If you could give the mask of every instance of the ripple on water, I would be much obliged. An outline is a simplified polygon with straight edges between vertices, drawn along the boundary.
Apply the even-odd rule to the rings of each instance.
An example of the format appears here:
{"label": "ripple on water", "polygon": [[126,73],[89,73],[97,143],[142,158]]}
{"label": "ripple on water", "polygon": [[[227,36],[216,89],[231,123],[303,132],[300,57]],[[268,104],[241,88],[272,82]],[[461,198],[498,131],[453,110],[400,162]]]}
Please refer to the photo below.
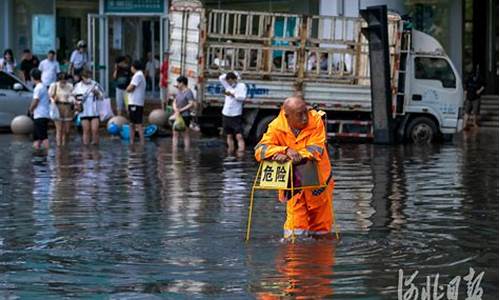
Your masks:
{"label": "ripple on water", "polygon": [[337,145],[330,147],[336,183],[334,204],[342,238],[339,242],[302,240],[294,244],[280,242],[285,211],[272,192],[257,192],[251,242],[244,244],[249,192],[257,167],[250,152],[243,158],[226,157],[224,148],[210,140],[196,141],[191,152],[173,151],[168,138],[149,143],[142,149],[133,149],[117,141],[105,138],[100,148],[82,147],[76,138],[65,150],[51,149],[46,160],[33,162],[29,141],[15,140],[9,135],[0,135],[0,155],[10,158],[0,162],[1,201],[0,208],[0,295],[9,297],[54,299],[66,297],[127,299],[188,298],[248,298],[289,297],[395,299],[400,268],[408,275],[418,270],[417,284],[424,284],[425,277],[439,273],[444,283],[457,275],[465,275],[470,267],[486,273],[483,279],[484,299],[496,299],[498,294],[498,161],[497,134],[483,133],[475,137],[458,138],[453,144],[424,147],[401,145],[390,147],[359,144]]}

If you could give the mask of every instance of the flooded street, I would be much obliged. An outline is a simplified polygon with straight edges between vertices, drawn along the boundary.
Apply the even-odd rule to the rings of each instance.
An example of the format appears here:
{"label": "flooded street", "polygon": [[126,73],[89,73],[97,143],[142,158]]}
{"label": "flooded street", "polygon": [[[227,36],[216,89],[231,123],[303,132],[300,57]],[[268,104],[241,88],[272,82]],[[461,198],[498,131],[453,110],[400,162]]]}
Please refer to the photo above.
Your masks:
{"label": "flooded street", "polygon": [[[99,148],[83,147],[76,136],[67,149],[51,149],[46,160],[33,157],[29,139],[6,134],[0,135],[0,298],[58,299],[64,297],[127,299],[192,298],[243,299],[306,296],[341,299],[398,299],[398,270],[406,276],[419,272],[413,281],[421,295],[429,275],[433,287],[435,275],[439,273],[439,291],[446,298],[446,286],[456,275],[461,277],[458,299],[467,298],[466,276],[471,268],[477,273],[485,272],[478,286],[483,289],[482,299],[498,299],[498,130],[458,137],[451,143],[422,147],[410,145],[382,146],[367,144],[333,144],[330,148],[335,180],[334,206],[342,238],[340,242],[322,241],[300,241],[295,244],[281,242],[284,206],[276,200],[276,193],[260,191],[256,194],[251,242],[244,243],[250,189],[258,166],[250,150],[243,158],[227,157],[222,143],[215,139],[201,139],[194,142],[190,153],[180,149],[173,154],[170,138],[146,143],[144,148],[131,149],[119,140],[104,138]],[[410,285],[403,285],[403,292],[409,291]]]}

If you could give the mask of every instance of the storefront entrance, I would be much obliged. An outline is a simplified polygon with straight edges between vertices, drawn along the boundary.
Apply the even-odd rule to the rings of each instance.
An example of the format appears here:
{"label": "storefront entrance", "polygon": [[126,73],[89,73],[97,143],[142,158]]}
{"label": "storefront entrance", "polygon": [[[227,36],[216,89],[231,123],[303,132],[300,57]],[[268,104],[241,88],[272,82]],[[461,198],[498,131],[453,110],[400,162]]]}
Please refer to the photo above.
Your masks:
{"label": "storefront entrance", "polygon": [[166,32],[166,18],[160,16],[106,15],[102,16],[90,14],[88,18],[89,29],[88,30],[88,44],[89,58],[92,63],[92,71],[94,76],[103,86],[110,96],[114,96],[114,84],[112,76],[116,60],[121,56],[128,56],[131,61],[140,60],[143,64],[145,68],[144,72],[148,82],[147,91],[147,95],[148,100],[155,99],[160,99],[159,78],[159,71],[163,55],[164,49],[167,49],[165,34]]}

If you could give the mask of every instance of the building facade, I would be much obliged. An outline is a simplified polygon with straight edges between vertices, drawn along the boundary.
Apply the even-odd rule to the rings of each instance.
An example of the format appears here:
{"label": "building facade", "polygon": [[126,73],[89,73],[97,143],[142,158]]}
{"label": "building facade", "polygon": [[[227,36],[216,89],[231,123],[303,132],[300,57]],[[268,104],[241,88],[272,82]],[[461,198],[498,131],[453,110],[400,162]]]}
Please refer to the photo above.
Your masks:
{"label": "building facade", "polygon": [[[51,49],[56,49],[60,63],[68,59],[78,40],[89,41],[94,51],[93,55],[100,77],[109,77],[114,58],[120,55],[127,54],[137,59],[145,59],[149,51],[160,59],[162,53],[168,46],[166,42],[168,0],[46,0],[42,1],[26,0],[2,0],[0,4],[0,49],[12,48],[18,60],[24,48],[28,48],[38,55],[42,57]],[[209,8],[268,11],[301,14],[313,14],[358,16],[359,10],[372,5],[387,5],[389,9],[410,18],[416,28],[433,36],[442,44],[456,67],[465,78],[474,66],[478,66],[482,77],[486,80],[488,93],[498,94],[498,1],[492,0],[315,0],[308,1],[296,0],[203,0],[204,5]]]}

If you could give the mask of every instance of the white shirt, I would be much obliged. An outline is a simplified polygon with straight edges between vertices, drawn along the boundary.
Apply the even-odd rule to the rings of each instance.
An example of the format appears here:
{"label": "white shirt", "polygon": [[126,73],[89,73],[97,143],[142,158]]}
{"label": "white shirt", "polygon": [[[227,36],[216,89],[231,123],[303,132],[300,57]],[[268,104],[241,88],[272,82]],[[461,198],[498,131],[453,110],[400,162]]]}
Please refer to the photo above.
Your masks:
{"label": "white shirt", "polygon": [[86,52],[80,53],[78,50],[74,50],[71,55],[70,59],[70,63],[72,63],[75,69],[79,69],[84,67],[87,64],[88,60],[87,54]]}
{"label": "white shirt", "polygon": [[153,59],[153,61],[148,61],[146,64],[145,70],[149,77],[153,78],[156,74],[156,70],[160,68],[160,63],[157,59]]}
{"label": "white shirt", "polygon": [[16,66],[16,62],[15,61],[12,63],[7,63],[4,58],[0,58],[0,70],[2,70],[8,73],[14,73],[14,70]]}
{"label": "white shirt", "polygon": [[219,80],[223,86],[225,90],[235,95],[233,96],[235,97],[226,95],[222,113],[225,116],[231,117],[238,116],[242,115],[243,104],[247,94],[247,88],[244,83],[238,82],[235,86],[231,86],[226,80],[226,74],[224,74],[219,77]]}
{"label": "white shirt", "polygon": [[144,75],[142,71],[137,71],[133,76],[130,83],[131,84],[135,86],[135,88],[133,92],[129,93],[128,100],[128,104],[131,105],[144,106],[145,99],[146,81]]}
{"label": "white shirt", "polygon": [[61,72],[60,71],[59,63],[55,59],[53,60],[45,59],[40,62],[38,69],[42,72],[41,80],[42,82],[45,86],[50,86],[52,83],[56,81],[57,77],[57,73]]}
{"label": "white shirt", "polygon": [[[103,96],[102,90],[98,83],[92,80],[87,84],[82,81],[76,84],[73,90],[73,96],[79,95],[83,95],[82,104],[83,111],[80,113],[80,117],[95,117],[99,116],[99,112],[97,106],[97,100]],[[99,93],[97,96],[92,92],[95,88]]]}
{"label": "white shirt", "polygon": [[49,107],[50,105],[48,92],[46,86],[42,83],[38,83],[35,87],[33,93],[33,99],[39,99],[39,101],[33,112],[33,117],[34,119],[43,118],[48,118],[50,117],[49,112],[50,108]]}

